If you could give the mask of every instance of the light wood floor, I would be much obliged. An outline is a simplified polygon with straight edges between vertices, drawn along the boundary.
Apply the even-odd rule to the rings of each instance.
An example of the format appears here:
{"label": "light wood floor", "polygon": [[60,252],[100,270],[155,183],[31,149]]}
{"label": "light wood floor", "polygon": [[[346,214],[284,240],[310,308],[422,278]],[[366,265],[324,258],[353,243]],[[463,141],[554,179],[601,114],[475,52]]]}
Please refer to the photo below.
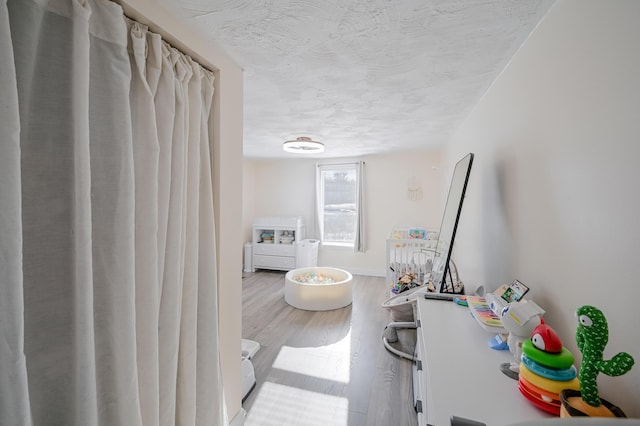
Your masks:
{"label": "light wood floor", "polygon": [[[287,425],[350,426],[371,425],[392,426],[417,425],[413,404],[412,377],[412,362],[389,353],[383,346],[381,338],[384,327],[390,321],[388,312],[380,306],[385,299],[385,278],[354,276],[354,297],[352,306],[332,311],[312,312],[293,308],[284,301],[284,272],[259,271],[254,273],[245,273],[243,279],[243,337],[260,342],[261,348],[252,359],[257,380],[256,388],[250,393],[243,405],[248,414],[245,425],[278,426]],[[410,353],[415,344],[415,330],[401,330],[397,347]]]}

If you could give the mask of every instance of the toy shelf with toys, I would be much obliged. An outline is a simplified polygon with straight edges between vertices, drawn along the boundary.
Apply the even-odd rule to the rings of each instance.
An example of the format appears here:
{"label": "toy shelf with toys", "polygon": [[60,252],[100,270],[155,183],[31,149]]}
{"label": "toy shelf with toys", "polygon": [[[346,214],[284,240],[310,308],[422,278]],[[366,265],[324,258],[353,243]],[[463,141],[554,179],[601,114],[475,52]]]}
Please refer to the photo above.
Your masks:
{"label": "toy shelf with toys", "polygon": [[478,322],[470,316],[469,308],[452,303],[417,298],[417,317],[421,326],[417,329],[416,357],[421,368],[414,371],[414,386],[419,425],[448,425],[452,416],[474,420],[492,426],[507,426],[519,421],[536,421],[551,417],[551,414],[537,408],[521,395],[516,382],[500,372],[500,364],[513,361],[513,355],[508,351],[497,351],[490,348],[486,343],[494,334],[478,326]]}
{"label": "toy shelf with toys", "polygon": [[302,217],[259,217],[254,220],[252,242],[252,262],[253,270],[258,269],[272,269],[289,271],[297,267],[298,259],[297,244],[304,239],[305,228]]}
{"label": "toy shelf with toys", "polygon": [[[529,288],[517,279],[509,285],[501,286],[486,298],[467,295],[468,308],[418,297],[416,307],[417,336],[414,372],[414,399],[419,425],[446,424],[454,416],[475,422],[470,424],[501,426],[512,426],[523,420],[532,425],[544,424],[543,419],[551,417],[572,418],[599,417],[605,420],[599,424],[615,424],[613,418],[626,418],[623,409],[599,395],[597,376],[602,373],[613,377],[625,374],[633,368],[635,360],[628,352],[619,352],[612,356],[604,353],[608,340],[608,325],[604,313],[594,306],[586,305],[576,309],[576,341],[582,360],[578,365],[574,354],[564,346],[564,341],[544,319],[545,310],[532,300],[523,299]],[[506,345],[494,343],[495,339],[486,340],[491,336],[500,337]]]}

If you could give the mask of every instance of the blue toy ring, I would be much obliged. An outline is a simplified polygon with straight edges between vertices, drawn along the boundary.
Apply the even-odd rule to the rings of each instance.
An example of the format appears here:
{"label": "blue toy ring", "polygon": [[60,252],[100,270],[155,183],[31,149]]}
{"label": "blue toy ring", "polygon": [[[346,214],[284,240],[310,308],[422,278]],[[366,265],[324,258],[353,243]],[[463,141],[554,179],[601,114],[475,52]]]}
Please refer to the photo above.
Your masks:
{"label": "blue toy ring", "polygon": [[552,380],[559,381],[568,381],[573,380],[577,375],[576,367],[572,365],[568,368],[564,369],[558,369],[548,368],[541,365],[537,363],[523,353],[522,356],[522,363],[532,372],[538,375]]}

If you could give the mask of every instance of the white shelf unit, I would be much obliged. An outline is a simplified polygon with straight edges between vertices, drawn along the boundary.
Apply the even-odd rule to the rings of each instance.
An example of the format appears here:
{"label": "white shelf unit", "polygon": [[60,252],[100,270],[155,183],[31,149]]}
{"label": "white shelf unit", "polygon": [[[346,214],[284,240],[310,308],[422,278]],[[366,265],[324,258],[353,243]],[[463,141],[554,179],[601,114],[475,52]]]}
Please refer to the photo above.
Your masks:
{"label": "white shelf unit", "polygon": [[[255,219],[253,226],[252,245],[252,259],[253,261],[252,270],[259,269],[290,270],[296,268],[297,260],[297,256],[296,243],[304,239],[305,229],[303,222],[302,217],[260,217]],[[273,236],[271,240],[266,239],[269,235]],[[293,240],[288,239],[293,236]]]}
{"label": "white shelf unit", "polygon": [[[387,269],[386,273],[388,288],[397,282],[400,275],[410,272],[414,273],[418,282],[422,284],[428,279],[431,271],[434,249],[438,239],[400,239],[388,238],[386,243],[387,265]],[[390,290],[386,296],[390,296]]]}

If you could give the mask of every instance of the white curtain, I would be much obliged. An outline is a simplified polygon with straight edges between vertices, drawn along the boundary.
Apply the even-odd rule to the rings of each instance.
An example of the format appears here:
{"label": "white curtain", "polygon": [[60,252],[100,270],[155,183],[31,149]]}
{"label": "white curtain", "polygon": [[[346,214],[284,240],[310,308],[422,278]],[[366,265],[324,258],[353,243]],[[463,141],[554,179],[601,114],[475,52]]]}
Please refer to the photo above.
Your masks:
{"label": "white curtain", "polygon": [[362,253],[366,251],[365,228],[364,188],[364,161],[359,161],[356,165],[357,186],[356,191],[356,203],[357,207],[356,222],[356,228],[354,242],[354,251]]}
{"label": "white curtain", "polygon": [[0,425],[56,424],[73,425],[226,425],[218,346],[217,296],[210,135],[213,75],[139,24],[126,19],[119,5],[105,0],[0,0],[0,345]]}
{"label": "white curtain", "polygon": [[320,241],[320,244],[323,244],[324,236],[325,235],[324,230],[324,197],[325,199],[324,190],[324,186],[322,182],[321,164],[316,164],[315,191],[315,230]]}

